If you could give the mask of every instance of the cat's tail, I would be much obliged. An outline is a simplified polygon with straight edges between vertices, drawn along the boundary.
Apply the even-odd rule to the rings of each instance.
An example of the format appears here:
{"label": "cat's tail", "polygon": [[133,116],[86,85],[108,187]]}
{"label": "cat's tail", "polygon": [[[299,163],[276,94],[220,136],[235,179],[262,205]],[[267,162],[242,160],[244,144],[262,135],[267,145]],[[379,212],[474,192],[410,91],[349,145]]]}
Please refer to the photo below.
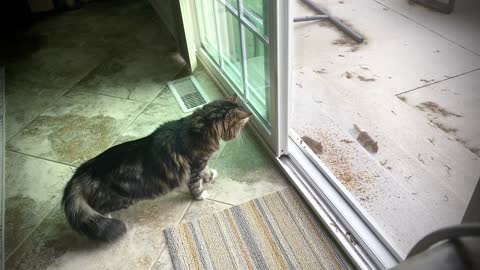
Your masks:
{"label": "cat's tail", "polygon": [[62,203],[67,220],[71,227],[76,231],[92,239],[107,242],[112,242],[118,239],[126,233],[126,225],[120,220],[104,216],[93,209],[87,202],[84,196],[81,179],[75,177],[70,180],[65,189]]}

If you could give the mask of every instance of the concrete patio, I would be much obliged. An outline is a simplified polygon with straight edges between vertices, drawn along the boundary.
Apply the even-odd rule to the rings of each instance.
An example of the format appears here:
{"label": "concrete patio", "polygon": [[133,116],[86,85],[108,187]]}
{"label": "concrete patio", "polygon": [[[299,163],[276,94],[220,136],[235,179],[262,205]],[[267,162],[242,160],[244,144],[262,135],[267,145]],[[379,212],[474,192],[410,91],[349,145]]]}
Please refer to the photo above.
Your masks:
{"label": "concrete patio", "polygon": [[[480,126],[477,119],[480,114],[480,36],[478,35],[480,4],[475,1],[458,1],[454,12],[448,16],[405,1],[343,0],[317,1],[316,2],[366,38],[366,42],[358,44],[327,21],[294,24],[295,52],[294,130],[302,136],[308,136],[322,144],[323,152],[320,157],[353,196],[364,211],[403,256],[419,238],[435,229],[460,222],[473,191],[480,177]],[[369,134],[378,147],[376,154],[369,152],[357,142],[358,131],[354,125]],[[295,3],[295,16],[314,15],[313,11],[299,1]]]}

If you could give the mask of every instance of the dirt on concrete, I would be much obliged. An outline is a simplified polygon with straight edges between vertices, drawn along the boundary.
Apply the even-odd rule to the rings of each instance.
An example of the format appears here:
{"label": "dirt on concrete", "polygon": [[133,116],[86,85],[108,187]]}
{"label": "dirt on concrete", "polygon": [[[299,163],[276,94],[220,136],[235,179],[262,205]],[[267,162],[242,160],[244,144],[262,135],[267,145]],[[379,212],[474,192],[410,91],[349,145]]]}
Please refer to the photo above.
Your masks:
{"label": "dirt on concrete", "polygon": [[432,121],[438,128],[447,133],[449,133],[453,134],[458,132],[458,129],[454,128],[450,128],[441,123],[436,121]]}
{"label": "dirt on concrete", "polygon": [[434,102],[428,101],[429,102],[424,102],[419,105],[416,106],[418,109],[425,112],[425,111],[429,111],[433,113],[439,114],[442,116],[447,117],[451,116],[458,117],[458,118],[462,117],[461,115],[451,112]]}
{"label": "dirt on concrete", "polygon": [[372,82],[377,80],[373,78],[367,78],[363,76],[360,75],[356,77],[361,81],[368,82]]}
{"label": "dirt on concrete", "polygon": [[323,148],[321,142],[315,140],[308,136],[303,136],[302,139],[312,150],[317,155],[322,153],[323,152]]}
{"label": "dirt on concrete", "polygon": [[379,149],[378,147],[378,143],[372,139],[372,137],[365,131],[361,130],[359,126],[355,124],[354,125],[354,129],[359,133],[357,137],[357,141],[368,151],[371,153],[377,153]]}

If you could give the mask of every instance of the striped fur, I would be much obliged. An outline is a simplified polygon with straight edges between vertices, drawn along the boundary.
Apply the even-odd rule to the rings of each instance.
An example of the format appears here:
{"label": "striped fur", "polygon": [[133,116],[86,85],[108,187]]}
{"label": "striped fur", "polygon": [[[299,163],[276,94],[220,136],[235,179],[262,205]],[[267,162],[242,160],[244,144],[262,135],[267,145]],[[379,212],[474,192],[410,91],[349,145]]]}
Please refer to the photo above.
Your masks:
{"label": "striped fur", "polygon": [[212,102],[197,110],[191,115],[181,119],[164,124],[157,129],[149,136],[112,147],[79,167],[65,188],[62,203],[67,220],[73,229],[93,239],[104,241],[113,241],[121,237],[126,231],[126,226],[122,221],[107,216],[110,212],[128,207],[139,200],[150,199],[168,192],[186,183],[194,198],[200,200],[205,198],[206,194],[203,190],[203,184],[211,180],[216,172],[208,168],[208,162],[213,153],[219,148],[220,139],[227,141],[237,137],[251,115],[236,103],[233,98]]}

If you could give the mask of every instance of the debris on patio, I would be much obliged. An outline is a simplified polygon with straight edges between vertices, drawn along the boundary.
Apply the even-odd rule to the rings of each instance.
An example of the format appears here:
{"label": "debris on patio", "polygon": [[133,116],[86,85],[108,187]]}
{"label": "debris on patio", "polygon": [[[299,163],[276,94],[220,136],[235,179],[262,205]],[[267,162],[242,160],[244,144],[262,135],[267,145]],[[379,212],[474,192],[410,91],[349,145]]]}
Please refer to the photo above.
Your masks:
{"label": "debris on patio", "polygon": [[322,153],[323,151],[322,144],[319,142],[313,139],[308,136],[303,136],[302,139],[313,151],[317,155]]}
{"label": "debris on patio", "polygon": [[378,151],[378,146],[377,142],[373,140],[367,132],[362,130],[355,124],[354,125],[354,129],[359,133],[357,137],[357,141],[368,151],[371,153],[377,153]]}

